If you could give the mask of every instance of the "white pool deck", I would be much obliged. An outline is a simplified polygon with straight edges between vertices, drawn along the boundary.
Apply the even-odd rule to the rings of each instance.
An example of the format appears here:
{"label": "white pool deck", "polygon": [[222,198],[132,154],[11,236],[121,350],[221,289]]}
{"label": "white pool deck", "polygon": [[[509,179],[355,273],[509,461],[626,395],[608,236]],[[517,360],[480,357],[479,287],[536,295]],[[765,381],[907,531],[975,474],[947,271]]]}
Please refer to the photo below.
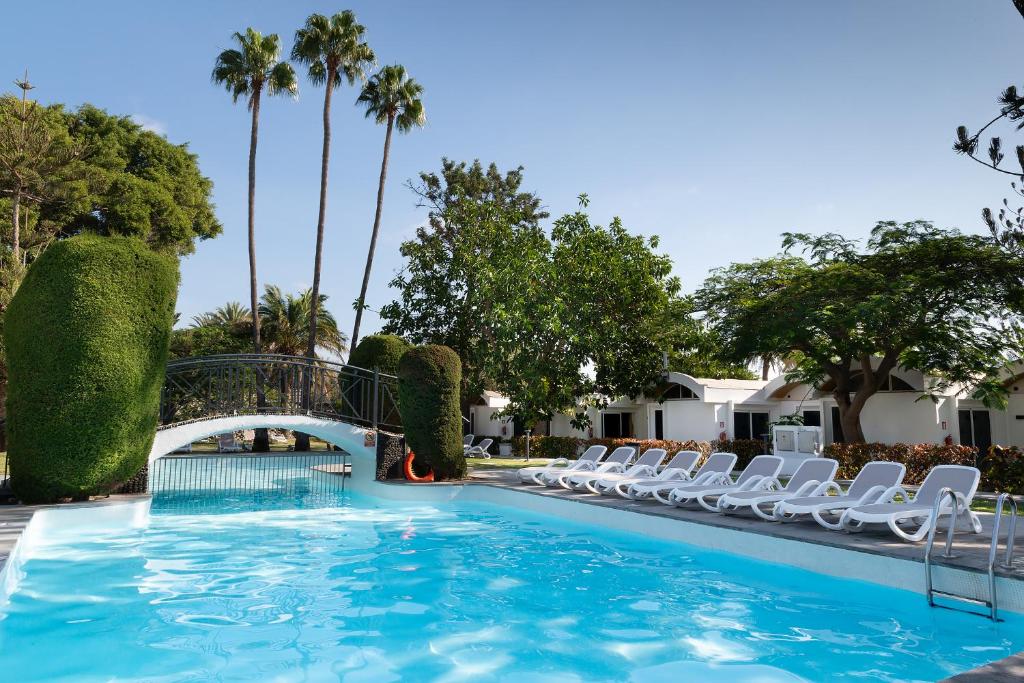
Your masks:
{"label": "white pool deck", "polygon": [[[782,562],[833,575],[870,580],[923,593],[923,544],[899,541],[885,527],[853,535],[825,530],[811,521],[782,524],[762,521],[748,514],[726,516],[697,509],[672,508],[660,504],[519,484],[513,470],[476,470],[466,484],[409,485],[401,482],[375,484],[374,493],[396,498],[459,498],[504,504],[512,504],[573,519],[583,519],[623,530],[634,531],[768,560]],[[987,596],[987,557],[993,514],[979,513],[985,529],[980,536],[958,531],[955,540],[956,559],[937,562],[936,587],[983,597]],[[21,534],[37,511],[72,507],[0,505],[0,570],[5,564]],[[997,569],[1001,608],[1024,613],[1024,527],[1017,530],[1018,550],[1012,569]],[[958,683],[1024,681],[1024,652],[948,680]],[[116,505],[148,498],[144,496],[114,496],[83,505],[96,506]]]}

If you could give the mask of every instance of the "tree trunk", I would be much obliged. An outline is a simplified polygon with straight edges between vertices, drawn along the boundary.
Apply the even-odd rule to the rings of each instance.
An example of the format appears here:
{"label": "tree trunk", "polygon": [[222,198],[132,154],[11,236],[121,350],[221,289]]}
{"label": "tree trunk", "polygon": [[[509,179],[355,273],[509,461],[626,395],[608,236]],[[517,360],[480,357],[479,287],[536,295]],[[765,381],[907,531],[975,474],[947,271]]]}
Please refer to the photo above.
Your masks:
{"label": "tree trunk", "polygon": [[771,367],[771,355],[766,354],[761,357],[762,363],[762,374],[761,378],[764,382],[768,380]]}
{"label": "tree trunk", "polygon": [[[260,321],[258,311],[258,285],[256,267],[255,234],[255,203],[256,157],[261,89],[255,89],[251,102],[252,115],[250,145],[248,165],[248,248],[250,279],[250,297],[254,353],[261,353]],[[253,452],[266,452],[270,450],[269,435],[267,429],[256,429],[252,448]],[[263,407],[264,401],[262,382],[257,379],[257,407]]]}
{"label": "tree trunk", "polygon": [[296,431],[294,433],[295,440],[294,449],[297,452],[304,452],[310,450],[310,438],[308,434]]}
{"label": "tree trunk", "polygon": [[861,407],[847,403],[845,407],[843,403],[839,402],[840,421],[845,442],[850,443],[863,443],[866,441],[860,422]]}
{"label": "tree trunk", "polygon": [[12,197],[12,219],[13,223],[12,240],[12,251],[14,262],[20,265],[20,217],[21,187],[19,186]]}
{"label": "tree trunk", "polygon": [[394,115],[388,115],[386,134],[378,188],[376,210],[375,215],[360,294],[358,300],[352,337],[350,341],[350,348],[355,348],[358,341],[362,314],[369,282],[382,213],[383,198],[393,130]]}
{"label": "tree trunk", "polygon": [[[335,70],[328,68],[323,111],[323,140],[321,166],[319,206],[314,262],[309,337],[307,344],[307,356],[311,359],[315,357],[317,334],[319,299],[322,253],[326,210],[331,133],[330,112]],[[304,402],[308,400],[308,387],[306,387]]]}

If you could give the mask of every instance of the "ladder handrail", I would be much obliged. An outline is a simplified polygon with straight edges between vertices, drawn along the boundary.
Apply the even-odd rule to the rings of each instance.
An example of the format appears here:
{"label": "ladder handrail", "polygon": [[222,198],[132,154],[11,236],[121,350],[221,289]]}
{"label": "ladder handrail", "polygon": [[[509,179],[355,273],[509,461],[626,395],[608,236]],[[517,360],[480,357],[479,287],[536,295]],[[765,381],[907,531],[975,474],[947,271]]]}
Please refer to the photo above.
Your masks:
{"label": "ladder handrail", "polygon": [[1012,567],[1012,559],[1015,543],[1016,523],[1018,515],[1018,504],[1010,493],[1001,493],[997,500],[988,560],[988,574],[990,594],[990,614],[993,621],[998,621],[996,590],[995,569],[998,553],[999,531],[1003,514],[1003,507],[1007,500],[1010,504],[1010,519],[1009,523],[1005,557],[1002,565],[1005,569]]}
{"label": "ladder handrail", "polygon": [[933,585],[931,555],[935,536],[938,525],[940,508],[945,498],[949,497],[952,501],[952,515],[945,546],[942,556],[947,559],[953,558],[951,551],[956,522],[960,504],[956,494],[952,488],[944,487],[939,491],[934,502],[931,517],[931,524],[928,534],[924,557],[926,572],[926,588],[927,598],[930,606],[935,607]]}

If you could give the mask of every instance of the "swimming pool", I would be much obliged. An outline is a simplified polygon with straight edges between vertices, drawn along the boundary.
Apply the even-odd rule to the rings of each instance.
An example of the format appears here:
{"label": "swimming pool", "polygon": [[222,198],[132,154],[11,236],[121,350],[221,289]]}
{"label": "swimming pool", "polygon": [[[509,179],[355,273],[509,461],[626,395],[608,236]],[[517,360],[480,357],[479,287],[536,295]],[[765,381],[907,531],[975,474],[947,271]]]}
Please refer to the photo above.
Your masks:
{"label": "swimming pool", "polygon": [[346,491],[312,509],[300,495],[285,504],[241,498],[199,507],[175,499],[154,501],[151,517],[140,528],[48,529],[22,561],[19,583],[0,609],[0,667],[7,680],[24,681],[528,681],[752,681],[935,680],[1024,649],[1024,619],[1011,613],[1004,623],[927,607],[920,595],[567,521],[514,508],[476,502],[418,503],[388,501]]}

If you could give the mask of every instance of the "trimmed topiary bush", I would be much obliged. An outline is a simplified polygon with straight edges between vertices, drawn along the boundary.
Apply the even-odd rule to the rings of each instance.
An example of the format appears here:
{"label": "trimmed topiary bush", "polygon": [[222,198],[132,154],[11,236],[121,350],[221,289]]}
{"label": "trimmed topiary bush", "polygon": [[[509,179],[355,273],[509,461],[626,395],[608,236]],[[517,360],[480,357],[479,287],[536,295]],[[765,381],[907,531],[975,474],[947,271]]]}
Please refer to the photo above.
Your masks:
{"label": "trimmed topiary bush", "polygon": [[174,311],[178,279],[176,259],[153,252],[142,242],[132,238],[80,236],[53,244],[34,262],[6,313],[4,331],[9,369],[7,420],[12,485],[17,496],[27,503],[50,502],[107,493],[139,472],[146,464],[158,421],[158,411]]}
{"label": "trimmed topiary bush", "polygon": [[463,454],[460,403],[461,363],[456,353],[446,346],[428,345],[410,349],[401,357],[398,369],[399,405],[407,444],[415,452],[417,461],[429,463],[437,480],[460,478],[466,474],[466,461]]}
{"label": "trimmed topiary bush", "polygon": [[382,373],[396,375],[401,357],[409,350],[413,348],[412,344],[400,336],[394,335],[381,334],[364,337],[350,354],[347,364],[369,370],[377,369]]}

